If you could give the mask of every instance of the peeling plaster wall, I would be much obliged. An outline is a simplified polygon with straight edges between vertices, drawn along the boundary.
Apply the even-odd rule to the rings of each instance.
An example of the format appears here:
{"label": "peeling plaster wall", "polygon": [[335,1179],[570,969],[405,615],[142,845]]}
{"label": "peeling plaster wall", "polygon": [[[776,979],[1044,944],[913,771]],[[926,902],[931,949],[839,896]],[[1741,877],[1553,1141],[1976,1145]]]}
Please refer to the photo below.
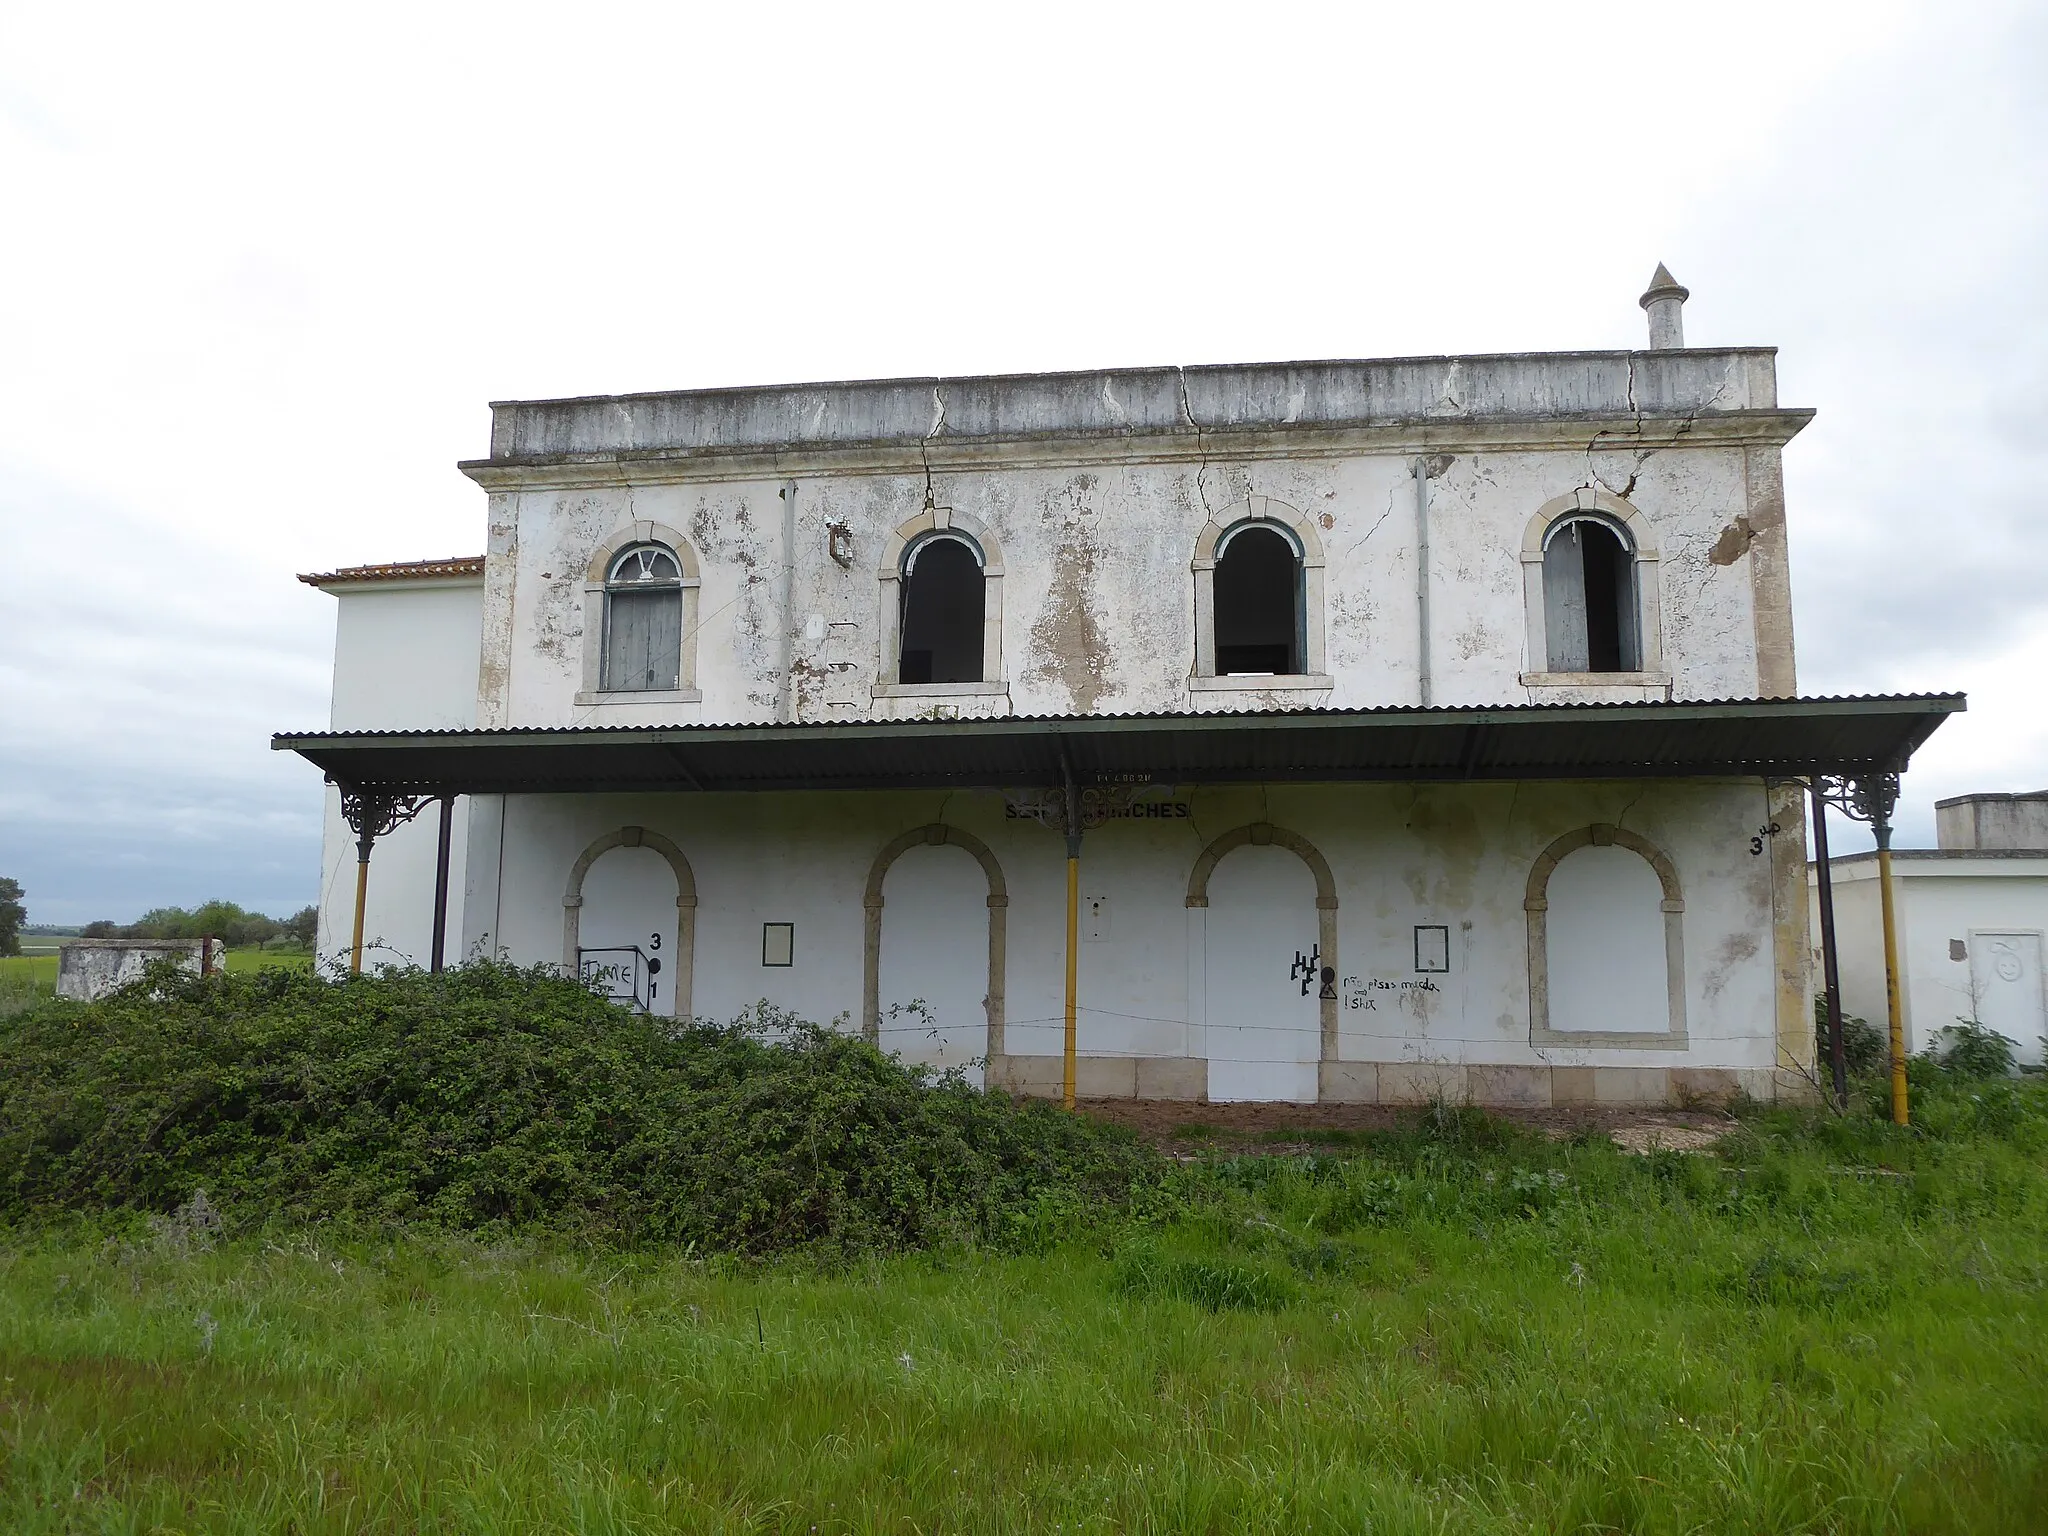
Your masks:
{"label": "peeling plaster wall", "polygon": [[[1767,809],[1761,783],[1733,780],[1412,786],[1317,786],[1160,791],[1190,805],[1189,816],[1114,822],[1089,834],[1082,863],[1083,895],[1108,899],[1107,932],[1080,948],[1081,1051],[1097,1058],[1202,1056],[1208,1046],[1199,947],[1213,943],[1184,901],[1196,857],[1220,833],[1264,819],[1309,839],[1329,862],[1339,899],[1340,1053],[1343,1061],[1508,1067],[1708,1068],[1767,1075],[1776,1064],[1771,859],[1751,854],[1749,839]],[[759,998],[855,1030],[862,984],[863,890],[877,853],[900,832],[935,822],[966,828],[999,860],[1008,890],[1007,1049],[1013,1055],[1057,1055],[1063,1018],[1064,856],[1059,836],[1007,814],[1000,794],[875,794],[523,796],[508,799],[501,941],[519,963],[559,961],[567,874],[585,847],[626,825],[668,836],[690,861],[698,896],[693,998],[698,1014],[724,1020]],[[1534,861],[1560,835],[1599,821],[1637,832],[1670,855],[1684,888],[1686,1049],[1532,1046],[1525,890]],[[1414,988],[1414,928],[1439,923],[1450,931],[1451,969]],[[794,923],[797,964],[785,969],[761,965],[762,923]],[[891,868],[887,900],[907,906],[921,867],[914,859]],[[1317,943],[1312,884],[1304,881],[1296,947]],[[980,948],[946,962],[981,980]],[[1284,975],[1292,955],[1253,957]]]}
{"label": "peeling plaster wall", "polygon": [[[1413,462],[1431,459],[1430,658],[1437,704],[1657,696],[1700,699],[1793,691],[1780,449],[1809,413],[1778,409],[1771,353],[1564,354],[850,384],[498,405],[491,458],[463,466],[492,492],[479,723],[545,725],[772,721],[792,696],[797,719],[892,717],[929,711],[1026,714],[1400,704],[1418,700],[1422,658]],[[1522,557],[1531,516],[1573,491],[1623,497],[1654,544],[1663,674],[1625,684],[1526,684],[1548,659],[1530,655]],[[1328,687],[1194,689],[1197,537],[1211,520],[1227,525],[1251,495],[1293,507],[1320,539],[1326,561],[1318,613]],[[879,578],[895,531],[922,513],[928,494],[942,516],[985,529],[1003,559],[1000,689],[878,697],[896,677],[886,646],[895,587]],[[587,669],[583,588],[593,553],[639,521],[680,529],[701,562],[695,702],[575,701]],[[794,546],[783,548],[781,488],[797,485]],[[828,557],[831,527],[847,530],[850,565]]]}
{"label": "peeling plaster wall", "polygon": [[[1414,704],[1424,664],[1414,464],[1429,462],[1429,665],[1437,705],[1774,694],[1794,691],[1780,452],[1810,414],[1778,407],[1772,354],[1751,349],[1322,363],[737,390],[494,406],[492,457],[463,467],[489,494],[487,573],[475,609],[474,723],[530,727],[886,718],[935,713],[1022,715]],[[1656,1096],[1681,1068],[1743,1073],[1754,1092],[1802,1048],[1805,949],[1796,852],[1751,856],[1750,834],[1775,819],[1796,844],[1797,806],[1771,805],[1757,782],[1307,786],[1186,791],[1187,820],[1113,824],[1089,836],[1083,889],[1106,900],[1114,935],[1082,946],[1084,1047],[1098,1063],[1200,1059],[1206,1050],[1207,967],[1229,936],[1183,902],[1192,860],[1217,832],[1268,820],[1318,844],[1338,883],[1339,1054],[1395,1096],[1487,1080],[1490,1092],[1537,1092],[1527,1074],[1600,1069],[1612,1093]],[[877,850],[904,830],[941,821],[975,832],[1009,877],[1008,1053],[1014,1060],[1057,1052],[1064,954],[1060,840],[1004,813],[997,795],[873,795],[478,797],[456,823],[460,946],[560,962],[566,873],[595,838],[631,825],[665,833],[686,852],[698,880],[695,1008],[722,1018],[763,997],[814,1018],[855,1017],[862,1006],[863,888]],[[1670,854],[1684,878],[1685,1048],[1532,1046],[1525,880],[1553,839],[1598,822],[1642,834]],[[1531,647],[1526,558],[1532,518],[1597,494],[1651,544],[1662,671],[1617,682],[1551,678]],[[1321,669],[1292,684],[1193,687],[1203,530],[1276,503],[1319,553]],[[676,529],[696,556],[695,664],[675,699],[592,695],[591,562],[641,524]],[[1001,665],[991,687],[896,689],[892,565],[906,533],[946,524],[973,532],[989,557]],[[432,814],[379,843],[369,926],[389,957],[424,958],[432,881]],[[343,941],[354,855],[330,794],[323,946]],[[1409,986],[1417,923],[1449,929],[1453,970],[1429,987]],[[761,966],[761,923],[797,923],[798,964]],[[386,704],[367,672],[365,727],[443,724]],[[384,650],[428,643],[398,608]],[[784,488],[794,484],[793,541],[784,539]]]}
{"label": "peeling plaster wall", "polygon": [[[930,708],[1032,714],[1413,703],[1418,696],[1420,656],[1414,480],[1408,456],[1364,455],[1252,461],[992,467],[933,474],[934,501],[985,526],[1002,552],[1002,696],[877,700],[873,685],[895,681],[881,606],[896,590],[880,579],[880,560],[894,530],[923,509],[923,474],[846,473],[798,479],[794,596],[790,614],[779,612],[781,478],[530,492],[505,497],[519,530],[500,558],[514,564],[506,656],[486,662],[487,680],[503,669],[506,725],[771,721],[780,707],[784,626],[792,633],[798,719],[900,715]],[[1431,485],[1432,653],[1436,703],[1522,702],[1559,695],[1521,682],[1546,661],[1529,655],[1522,566],[1523,533],[1538,508],[1588,482],[1584,451],[1455,451]],[[1662,649],[1672,698],[1753,696],[1761,687],[1750,544],[1732,550],[1728,531],[1748,508],[1743,449],[1701,445],[1671,450],[1641,465],[1630,500],[1657,540]],[[1194,692],[1188,685],[1195,659],[1193,550],[1205,523],[1229,523],[1253,494],[1292,506],[1316,527],[1326,556],[1322,625],[1330,687],[1318,690]],[[584,582],[592,554],[642,519],[683,530],[701,562],[696,683],[702,703],[574,702],[584,674]],[[850,530],[850,568],[827,557],[828,529]]]}

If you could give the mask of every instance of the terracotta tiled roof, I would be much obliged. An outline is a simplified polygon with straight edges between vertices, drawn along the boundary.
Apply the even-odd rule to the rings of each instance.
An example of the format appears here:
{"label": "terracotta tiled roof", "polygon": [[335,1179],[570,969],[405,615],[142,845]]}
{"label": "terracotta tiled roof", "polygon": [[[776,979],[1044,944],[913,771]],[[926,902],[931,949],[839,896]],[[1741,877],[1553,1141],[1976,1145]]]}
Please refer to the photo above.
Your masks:
{"label": "terracotta tiled roof", "polygon": [[297,579],[309,585],[323,588],[334,585],[373,582],[482,577],[485,566],[485,556],[476,556],[407,562],[399,562],[340,568],[329,572],[300,574]]}

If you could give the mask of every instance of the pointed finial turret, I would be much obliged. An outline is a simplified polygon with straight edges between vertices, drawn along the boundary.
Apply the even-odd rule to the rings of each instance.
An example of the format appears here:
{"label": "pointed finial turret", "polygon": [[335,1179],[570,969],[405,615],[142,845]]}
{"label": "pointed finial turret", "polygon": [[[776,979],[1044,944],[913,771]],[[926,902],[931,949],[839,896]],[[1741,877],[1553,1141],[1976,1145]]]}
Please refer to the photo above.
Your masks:
{"label": "pointed finial turret", "polygon": [[1690,291],[1677,282],[1663,262],[1659,261],[1649,286],[1638,302],[1648,315],[1650,348],[1656,350],[1683,348],[1682,307]]}

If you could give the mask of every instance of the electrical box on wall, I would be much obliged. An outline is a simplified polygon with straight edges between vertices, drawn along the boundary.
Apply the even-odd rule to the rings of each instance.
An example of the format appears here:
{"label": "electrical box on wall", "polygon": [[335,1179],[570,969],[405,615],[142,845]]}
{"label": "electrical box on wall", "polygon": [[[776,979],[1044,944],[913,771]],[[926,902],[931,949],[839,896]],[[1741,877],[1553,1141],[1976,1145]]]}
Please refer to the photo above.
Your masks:
{"label": "electrical box on wall", "polygon": [[1414,930],[1414,971],[1424,974],[1446,973],[1450,970],[1449,955],[1449,928],[1445,925],[1415,925]]}
{"label": "electrical box on wall", "polygon": [[1085,942],[1106,942],[1110,936],[1110,899],[1101,895],[1082,898],[1081,925]]}

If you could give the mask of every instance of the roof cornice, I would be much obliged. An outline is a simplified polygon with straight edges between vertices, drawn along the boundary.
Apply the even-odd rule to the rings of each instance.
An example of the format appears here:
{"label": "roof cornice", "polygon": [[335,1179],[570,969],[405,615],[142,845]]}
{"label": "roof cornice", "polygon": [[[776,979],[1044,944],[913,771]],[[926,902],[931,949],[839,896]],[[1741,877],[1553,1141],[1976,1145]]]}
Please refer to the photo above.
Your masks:
{"label": "roof cornice", "polygon": [[1772,348],[1526,354],[1107,370],[1093,372],[862,381],[494,403],[490,456],[462,464],[463,472],[489,488],[593,484],[631,480],[729,478],[801,469],[888,474],[907,466],[1050,465],[1228,457],[1340,456],[1466,448],[1583,447],[1595,436],[1619,437],[1636,446],[1669,446],[1684,440],[1784,443],[1812,413],[1780,408]]}

